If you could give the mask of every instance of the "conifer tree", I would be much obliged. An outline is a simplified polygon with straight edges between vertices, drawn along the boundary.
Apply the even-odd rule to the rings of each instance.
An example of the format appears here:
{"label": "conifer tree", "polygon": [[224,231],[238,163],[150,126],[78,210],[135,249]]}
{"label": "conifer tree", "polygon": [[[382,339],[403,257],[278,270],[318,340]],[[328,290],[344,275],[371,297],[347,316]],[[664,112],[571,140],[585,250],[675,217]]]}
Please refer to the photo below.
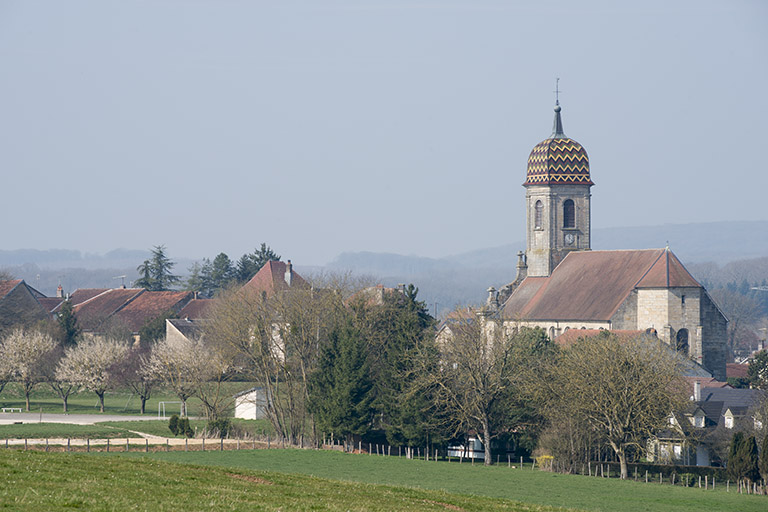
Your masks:
{"label": "conifer tree", "polygon": [[764,482],[768,482],[768,433],[763,438],[761,446],[761,450],[759,460],[759,471],[764,481]]}
{"label": "conifer tree", "polygon": [[328,434],[332,433],[349,441],[358,440],[370,430],[373,413],[373,386],[370,376],[370,368],[366,341],[358,329],[354,328],[351,322],[347,321],[330,332],[326,346],[322,350],[316,370],[310,383],[310,404],[320,430]]}
{"label": "conifer tree", "polygon": [[734,434],[731,440],[728,452],[727,467],[727,473],[730,478],[737,481],[741,479],[745,466],[742,455],[745,441],[743,433],[739,431]]}
{"label": "conifer tree", "polygon": [[61,333],[61,340],[62,344],[65,348],[76,344],[80,336],[81,331],[77,324],[77,320],[74,313],[72,304],[70,300],[66,300],[62,303],[57,319]]}
{"label": "conifer tree", "polygon": [[760,475],[758,464],[758,452],[756,440],[754,436],[750,436],[744,439],[742,446],[742,453],[741,458],[743,461],[744,468],[742,477],[746,479],[750,482],[758,482]]}

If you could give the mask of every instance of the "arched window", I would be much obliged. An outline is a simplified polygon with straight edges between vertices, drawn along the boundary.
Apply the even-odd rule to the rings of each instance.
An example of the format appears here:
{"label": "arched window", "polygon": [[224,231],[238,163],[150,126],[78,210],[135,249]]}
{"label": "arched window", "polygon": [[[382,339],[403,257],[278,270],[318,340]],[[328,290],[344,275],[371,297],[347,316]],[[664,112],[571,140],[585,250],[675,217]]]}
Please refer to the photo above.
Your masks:
{"label": "arched window", "polygon": [[563,228],[575,228],[575,208],[573,200],[567,199],[563,204]]}
{"label": "arched window", "polygon": [[681,352],[688,356],[689,353],[689,340],[688,342],[689,335],[687,329],[681,329],[677,332],[676,339],[676,347],[677,351]]}
{"label": "arched window", "polygon": [[543,204],[539,199],[535,204],[534,221],[535,229],[541,229],[543,221]]}

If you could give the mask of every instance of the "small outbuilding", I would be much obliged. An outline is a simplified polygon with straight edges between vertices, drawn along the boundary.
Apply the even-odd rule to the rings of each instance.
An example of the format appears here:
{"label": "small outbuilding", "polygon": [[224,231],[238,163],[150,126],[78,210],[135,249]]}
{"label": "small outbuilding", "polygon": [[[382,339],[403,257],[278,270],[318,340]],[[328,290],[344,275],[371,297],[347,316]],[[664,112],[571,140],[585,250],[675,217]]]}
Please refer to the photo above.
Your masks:
{"label": "small outbuilding", "polygon": [[265,391],[260,387],[255,387],[238,393],[234,396],[235,400],[235,418],[244,419],[261,419],[266,417],[266,411],[267,401]]}

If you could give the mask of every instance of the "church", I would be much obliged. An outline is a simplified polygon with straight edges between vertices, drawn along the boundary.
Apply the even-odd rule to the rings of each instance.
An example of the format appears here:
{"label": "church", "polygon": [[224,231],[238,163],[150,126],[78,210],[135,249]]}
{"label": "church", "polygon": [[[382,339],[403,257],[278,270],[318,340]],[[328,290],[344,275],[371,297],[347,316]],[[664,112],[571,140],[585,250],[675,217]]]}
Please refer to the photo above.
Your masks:
{"label": "church", "polygon": [[558,100],[555,107],[554,127],[551,136],[534,147],[529,156],[524,184],[526,201],[526,251],[518,253],[517,278],[499,290],[490,287],[485,313],[500,316],[506,324],[542,327],[552,340],[572,329],[601,329],[654,333],[672,348],[689,358],[718,380],[726,380],[726,318],[704,288],[668,248],[639,250],[591,250],[591,179],[588,155],[583,146],[565,135]]}

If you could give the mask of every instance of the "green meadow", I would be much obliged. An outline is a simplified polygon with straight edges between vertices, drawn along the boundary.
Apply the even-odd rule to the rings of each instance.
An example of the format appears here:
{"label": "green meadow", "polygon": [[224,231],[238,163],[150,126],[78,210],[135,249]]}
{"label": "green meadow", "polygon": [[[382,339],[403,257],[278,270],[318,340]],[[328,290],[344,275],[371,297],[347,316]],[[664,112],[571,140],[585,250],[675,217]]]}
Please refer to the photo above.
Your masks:
{"label": "green meadow", "polygon": [[346,454],[337,452],[293,449],[274,450],[207,452],[157,452],[148,456],[153,459],[181,463],[221,467],[246,471],[265,471],[286,474],[298,474],[340,481],[421,489],[510,500],[533,505],[607,511],[627,511],[692,512],[737,510],[747,512],[768,510],[768,497],[743,495],[733,492],[726,492],[724,482],[719,483],[715,491],[649,483],[560,474],[527,469],[509,468],[505,464],[487,467],[478,464],[437,462],[361,454]]}
{"label": "green meadow", "polygon": [[119,510],[191,512],[216,510],[239,511],[426,511],[479,511],[483,510],[549,512],[558,510],[551,507],[522,504],[496,498],[466,495],[401,486],[392,486],[318,478],[298,473],[285,473],[233,468],[180,464],[151,459],[64,453],[27,452],[15,450],[2,450],[0,456],[0,509],[19,511],[83,510],[96,511],[115,511]]}

